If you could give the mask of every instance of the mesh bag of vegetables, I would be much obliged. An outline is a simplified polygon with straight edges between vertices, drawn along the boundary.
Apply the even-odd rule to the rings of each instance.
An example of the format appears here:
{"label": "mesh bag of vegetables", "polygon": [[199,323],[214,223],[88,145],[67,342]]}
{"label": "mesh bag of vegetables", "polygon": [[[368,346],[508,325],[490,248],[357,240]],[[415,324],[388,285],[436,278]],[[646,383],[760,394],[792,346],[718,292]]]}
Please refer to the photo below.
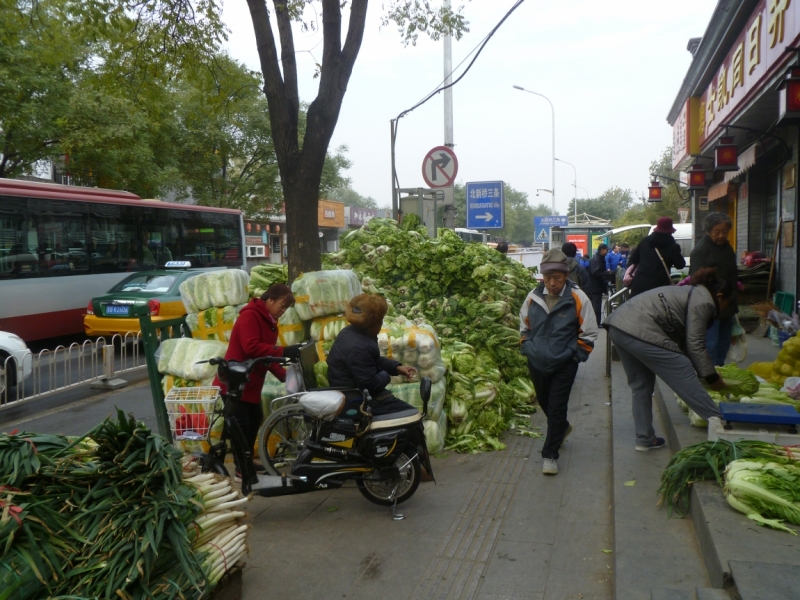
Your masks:
{"label": "mesh bag of vegetables", "polygon": [[230,340],[231,332],[236,319],[240,311],[244,304],[241,305],[209,308],[196,313],[187,313],[186,320],[193,338],[205,340],[213,340],[227,342]]}
{"label": "mesh bag of vegetables", "polygon": [[426,419],[423,424],[427,448],[430,453],[435,454],[441,452],[444,448],[447,431],[447,415],[445,411],[442,411],[437,419]]}
{"label": "mesh bag of vegetables", "polygon": [[268,372],[263,385],[261,393],[261,401],[263,413],[265,418],[271,413],[271,403],[274,399],[286,396],[287,394],[285,384],[281,382],[270,372]]}
{"label": "mesh bag of vegetables", "polygon": [[281,264],[262,263],[252,267],[250,271],[250,279],[247,287],[250,297],[260,297],[270,287],[274,284],[279,283],[287,284],[288,278],[288,264]]}
{"label": "mesh bag of vegetables", "polygon": [[344,313],[351,299],[363,292],[358,276],[351,270],[328,270],[305,273],[292,283],[292,292],[296,301],[295,307],[302,320],[310,320],[315,317],[319,317]]}
{"label": "mesh bag of vegetables", "polygon": [[314,318],[311,322],[310,329],[310,336],[313,341],[327,341],[334,340],[342,330],[349,324],[343,315],[330,315],[332,316],[318,317]]}
{"label": "mesh bag of vegetables", "polygon": [[[422,399],[419,392],[419,383],[405,383],[401,384],[391,384],[386,388],[391,391],[393,395],[422,411],[423,406]],[[441,381],[432,385],[431,396],[428,405],[428,417],[432,419],[437,420],[442,412],[444,405],[446,390],[446,385],[444,381]]]}
{"label": "mesh bag of vegetables", "polygon": [[279,344],[283,346],[298,344],[308,339],[308,327],[301,318],[294,307],[289,307],[280,318],[278,323],[279,339]]}
{"label": "mesh bag of vegetables", "polygon": [[216,357],[224,357],[228,344],[224,342],[205,340],[196,340],[192,338],[176,338],[164,340],[157,351],[156,356],[158,363],[158,370],[162,375],[167,374],[187,380],[204,380],[215,377],[217,367],[210,365],[206,362],[201,364],[197,363]]}
{"label": "mesh bag of vegetables", "polygon": [[180,286],[180,295],[187,313],[197,313],[208,308],[242,305],[248,302],[249,298],[247,288],[248,276],[245,271],[237,269],[227,269],[205,272],[186,280]]}

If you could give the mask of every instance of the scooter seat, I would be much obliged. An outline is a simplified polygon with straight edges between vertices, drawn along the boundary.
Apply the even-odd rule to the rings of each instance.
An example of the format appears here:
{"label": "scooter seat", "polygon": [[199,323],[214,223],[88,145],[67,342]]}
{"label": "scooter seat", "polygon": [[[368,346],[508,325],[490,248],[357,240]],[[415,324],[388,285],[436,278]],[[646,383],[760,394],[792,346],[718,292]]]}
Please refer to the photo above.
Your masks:
{"label": "scooter seat", "polygon": [[406,410],[380,415],[372,417],[368,430],[372,430],[395,427],[406,425],[418,421],[422,419],[422,414],[415,408],[411,408]]}
{"label": "scooter seat", "polygon": [[332,420],[343,410],[345,403],[345,395],[338,391],[328,390],[330,391],[319,391],[309,392],[302,395],[299,400],[300,405],[312,416],[328,421]]}

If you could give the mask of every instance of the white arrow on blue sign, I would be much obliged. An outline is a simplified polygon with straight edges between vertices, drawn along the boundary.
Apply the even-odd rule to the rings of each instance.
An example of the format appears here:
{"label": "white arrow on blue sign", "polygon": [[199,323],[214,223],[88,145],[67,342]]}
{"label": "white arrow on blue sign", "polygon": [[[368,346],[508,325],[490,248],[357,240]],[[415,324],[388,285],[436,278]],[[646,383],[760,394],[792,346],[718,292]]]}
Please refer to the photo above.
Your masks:
{"label": "white arrow on blue sign", "polygon": [[504,183],[500,181],[492,181],[490,182],[468,182],[466,186],[467,228],[474,229],[502,229],[504,225]]}

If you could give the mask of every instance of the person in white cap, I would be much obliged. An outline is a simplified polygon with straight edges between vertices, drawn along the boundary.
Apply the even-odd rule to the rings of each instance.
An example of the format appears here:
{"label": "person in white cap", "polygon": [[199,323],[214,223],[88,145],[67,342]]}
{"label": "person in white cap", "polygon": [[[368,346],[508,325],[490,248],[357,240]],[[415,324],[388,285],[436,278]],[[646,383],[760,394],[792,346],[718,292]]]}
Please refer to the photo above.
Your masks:
{"label": "person in white cap", "polygon": [[569,268],[566,255],[559,249],[550,249],[543,255],[540,271],[543,275],[544,282],[528,294],[520,312],[521,349],[528,359],[528,366],[539,404],[547,418],[547,432],[542,451],[544,474],[553,475],[558,473],[557,461],[561,445],[573,429],[567,419],[568,400],[577,372],[579,363],[587,361],[593,348],[597,333],[597,323],[590,300],[586,294],[568,279]]}

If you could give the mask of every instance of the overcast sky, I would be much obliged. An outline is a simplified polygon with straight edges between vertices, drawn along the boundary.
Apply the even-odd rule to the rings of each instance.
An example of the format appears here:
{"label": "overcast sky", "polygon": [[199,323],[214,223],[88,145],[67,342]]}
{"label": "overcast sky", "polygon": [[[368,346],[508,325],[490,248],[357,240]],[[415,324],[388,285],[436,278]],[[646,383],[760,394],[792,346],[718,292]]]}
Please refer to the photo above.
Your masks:
{"label": "overcast sky", "polygon": [[[528,194],[531,204],[552,201],[546,192],[536,198],[536,188],[551,188],[551,110],[546,100],[511,88],[515,84],[545,95],[554,103],[556,156],[577,166],[578,195],[594,197],[613,186],[631,189],[638,197],[647,190],[649,166],[671,142],[672,131],[665,119],[692,59],[685,46],[691,37],[702,37],[717,0],[673,0],[669,2],[630,0],[526,0],[498,30],[465,78],[454,89],[454,142],[459,164],[457,182],[501,180]],[[363,44],[346,94],[331,149],[346,143],[353,166],[348,173],[357,192],[375,198],[381,207],[391,204],[390,119],[415,104],[443,80],[443,43],[420,38],[417,46],[404,47],[394,27],[380,29],[381,1],[370,2]],[[401,120],[397,145],[398,176],[402,187],[425,187],[420,170],[427,150],[443,143],[443,99],[441,94]],[[453,65],[457,65],[507,12],[515,0],[471,0],[464,9],[471,31],[453,45]],[[251,68],[260,69],[251,21],[245,0],[225,0],[224,19],[232,33],[227,45],[231,54]],[[298,54],[301,101],[313,101],[319,82],[313,78],[315,62],[321,61],[321,33],[296,33],[295,44]],[[563,215],[574,192],[572,167],[556,162],[556,209]]]}

